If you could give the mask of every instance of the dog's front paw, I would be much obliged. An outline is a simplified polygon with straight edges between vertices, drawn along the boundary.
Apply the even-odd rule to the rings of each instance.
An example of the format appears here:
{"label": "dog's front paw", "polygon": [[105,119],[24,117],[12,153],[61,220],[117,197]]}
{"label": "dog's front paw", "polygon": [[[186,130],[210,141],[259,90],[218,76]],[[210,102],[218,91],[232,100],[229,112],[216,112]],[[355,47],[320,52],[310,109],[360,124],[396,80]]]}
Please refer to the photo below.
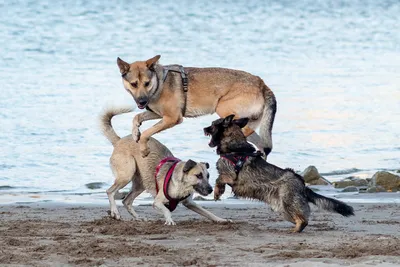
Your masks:
{"label": "dog's front paw", "polygon": [[216,185],[214,188],[214,200],[216,201],[220,200],[220,198],[223,194],[225,190],[225,189],[224,185],[221,189],[221,186]]}
{"label": "dog's front paw", "polygon": [[226,219],[220,218],[215,222],[220,223],[233,223],[233,221],[229,219]]}
{"label": "dog's front paw", "polygon": [[165,224],[166,225],[176,225],[176,224],[171,218],[167,218],[169,219],[166,219]]}
{"label": "dog's front paw", "polygon": [[135,127],[132,132],[132,136],[135,142],[138,142],[140,139],[141,133],[139,127]]}

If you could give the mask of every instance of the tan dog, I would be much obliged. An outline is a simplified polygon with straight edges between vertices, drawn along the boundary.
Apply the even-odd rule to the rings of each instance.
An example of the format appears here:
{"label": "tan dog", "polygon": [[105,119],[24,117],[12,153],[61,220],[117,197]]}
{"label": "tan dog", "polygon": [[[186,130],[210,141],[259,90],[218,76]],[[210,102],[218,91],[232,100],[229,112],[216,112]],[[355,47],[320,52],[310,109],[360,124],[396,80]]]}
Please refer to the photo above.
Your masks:
{"label": "tan dog", "polygon": [[132,206],[134,199],[146,190],[155,198],[153,206],[163,214],[166,220],[165,224],[175,225],[167,205],[174,201],[166,198],[181,199],[184,206],[205,217],[216,222],[224,222],[229,221],[218,217],[195,203],[192,198],[195,191],[204,196],[212,193],[212,188],[209,182],[208,163],[197,163],[191,160],[178,162],[172,173],[166,196],[163,191],[164,179],[169,171],[172,163],[167,162],[159,168],[157,179],[157,186],[162,189],[157,192],[155,178],[156,169],[162,159],[169,157],[173,157],[172,153],[162,144],[154,138],[150,138],[148,142],[151,152],[145,159],[140,155],[139,146],[133,139],[131,135],[121,138],[116,134],[111,124],[112,117],[119,114],[130,112],[132,110],[126,109],[110,109],[103,114],[101,118],[101,124],[103,133],[106,137],[114,146],[114,150],[110,159],[111,168],[115,177],[115,182],[107,191],[108,197],[110,202],[111,218],[120,219],[120,215],[117,208],[114,197],[116,192],[124,187],[130,182],[132,182],[132,188],[123,201],[124,206],[135,219],[140,219]]}
{"label": "tan dog", "polygon": [[[159,55],[145,61],[139,61],[129,64],[118,57],[117,62],[121,73],[124,87],[133,97],[140,109],[148,108],[148,110],[135,116],[133,120],[133,127],[132,134],[134,138],[140,145],[140,150],[144,158],[150,152],[147,142],[152,135],[181,123],[184,117],[195,117],[203,115],[216,113],[223,118],[234,113],[236,119],[246,117],[250,119],[249,123],[243,130],[246,137],[268,156],[272,148],[272,139],[271,135],[276,109],[276,101],[274,95],[261,78],[243,71],[220,68],[197,68],[176,66],[163,66],[157,63],[160,57]],[[141,134],[139,128],[144,121],[158,119],[162,119]],[[253,131],[260,125],[260,136]],[[188,88],[185,83],[187,78]]]}

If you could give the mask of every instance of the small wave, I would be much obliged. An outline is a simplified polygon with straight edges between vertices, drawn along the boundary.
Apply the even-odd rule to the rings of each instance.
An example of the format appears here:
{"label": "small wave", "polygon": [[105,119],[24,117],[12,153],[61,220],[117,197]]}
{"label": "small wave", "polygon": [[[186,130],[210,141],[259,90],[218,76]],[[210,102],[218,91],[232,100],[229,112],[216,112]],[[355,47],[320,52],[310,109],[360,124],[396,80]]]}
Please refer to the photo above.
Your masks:
{"label": "small wave", "polygon": [[41,48],[27,48],[23,50],[26,52],[32,52],[46,54],[54,54],[57,52],[54,50],[45,50]]}
{"label": "small wave", "polygon": [[25,193],[30,194],[47,194],[51,193],[49,194],[54,193],[63,193],[74,192],[71,190],[50,190],[48,191],[28,191]]}
{"label": "small wave", "polygon": [[364,171],[365,170],[355,168],[351,168],[351,169],[338,170],[330,172],[324,173],[319,173],[323,176],[326,176],[341,175],[354,173],[362,171]]}
{"label": "small wave", "polygon": [[17,167],[15,165],[1,164],[0,165],[0,169],[11,169]]}
{"label": "small wave", "polygon": [[7,186],[0,186],[0,190],[6,190],[15,189],[16,187],[5,185]]}

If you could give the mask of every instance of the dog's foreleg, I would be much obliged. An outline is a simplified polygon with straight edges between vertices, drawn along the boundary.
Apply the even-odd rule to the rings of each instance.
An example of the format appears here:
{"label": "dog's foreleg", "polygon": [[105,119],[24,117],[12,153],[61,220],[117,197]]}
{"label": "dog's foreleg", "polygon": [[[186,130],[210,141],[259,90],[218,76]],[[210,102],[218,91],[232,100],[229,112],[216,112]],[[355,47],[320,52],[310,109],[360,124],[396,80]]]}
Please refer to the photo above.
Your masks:
{"label": "dog's foreleg", "polygon": [[161,118],[162,117],[153,112],[149,111],[145,111],[136,115],[133,120],[132,136],[137,143],[140,139],[140,134],[141,136],[140,130],[139,128],[144,121],[152,120]]}
{"label": "dog's foreleg", "polygon": [[222,175],[222,174],[216,179],[216,183],[214,189],[214,200],[216,201],[220,199],[220,197],[224,194],[225,190],[226,184],[231,185],[233,184],[233,179],[228,175]]}
{"label": "dog's foreleg", "polygon": [[226,184],[224,183],[216,183],[215,187],[214,188],[214,199],[215,201],[220,200],[220,197],[224,194],[225,190],[225,188]]}
{"label": "dog's foreleg", "polygon": [[140,145],[140,149],[142,156],[142,157],[146,157],[149,153],[149,148],[147,143],[150,137],[155,134],[159,132],[172,127],[182,122],[182,117],[180,114],[177,118],[164,116],[159,122],[142,133],[139,143]]}
{"label": "dog's foreleg", "polygon": [[182,202],[183,205],[189,209],[215,222],[231,222],[230,220],[224,219],[219,217],[208,211],[202,207],[195,203],[191,197],[189,197]]}
{"label": "dog's foreleg", "polygon": [[153,204],[153,208],[154,207],[160,212],[164,215],[166,222],[165,220],[165,225],[176,225],[176,223],[172,220],[172,216],[170,211],[165,206],[163,202],[156,198]]}

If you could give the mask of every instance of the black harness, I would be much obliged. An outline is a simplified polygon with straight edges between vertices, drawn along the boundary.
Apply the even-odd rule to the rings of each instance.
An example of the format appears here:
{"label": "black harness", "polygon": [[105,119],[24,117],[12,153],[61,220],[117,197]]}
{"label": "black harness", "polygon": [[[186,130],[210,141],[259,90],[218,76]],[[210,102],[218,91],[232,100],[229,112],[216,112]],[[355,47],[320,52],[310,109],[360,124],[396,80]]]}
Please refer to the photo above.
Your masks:
{"label": "black harness", "polygon": [[168,74],[170,71],[173,72],[180,73],[182,81],[183,92],[184,96],[184,105],[182,109],[182,114],[184,118],[185,115],[187,102],[188,82],[187,74],[185,71],[183,66],[174,64],[175,65],[169,65],[163,66],[163,81],[164,83],[166,79]]}
{"label": "black harness", "polygon": [[244,164],[248,159],[250,157],[260,157],[262,156],[262,152],[261,151],[257,151],[257,152],[248,153],[244,152],[245,153],[235,152],[229,153],[220,155],[220,157],[225,159],[229,161],[234,167],[236,175],[237,174],[238,174],[242,168]]}

